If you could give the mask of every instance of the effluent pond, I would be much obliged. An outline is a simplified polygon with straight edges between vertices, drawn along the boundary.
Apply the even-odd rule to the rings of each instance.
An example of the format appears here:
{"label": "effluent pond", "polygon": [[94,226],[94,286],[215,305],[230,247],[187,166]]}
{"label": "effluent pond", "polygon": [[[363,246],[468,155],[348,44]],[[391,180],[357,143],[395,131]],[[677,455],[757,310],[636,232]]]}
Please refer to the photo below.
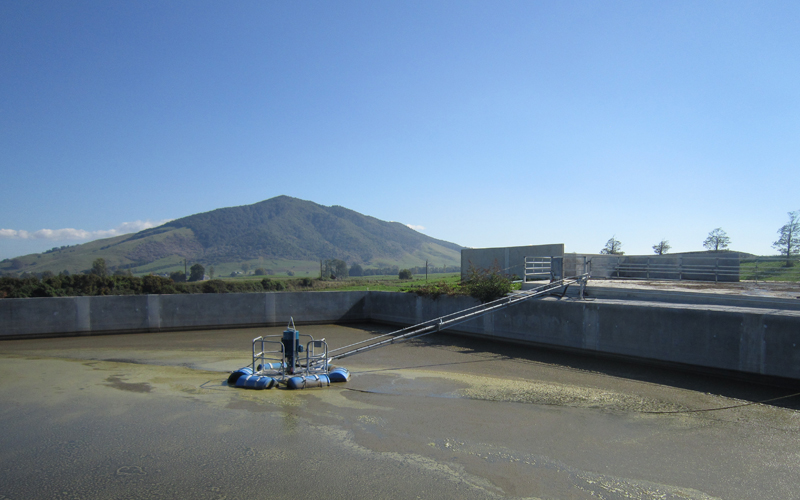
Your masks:
{"label": "effluent pond", "polygon": [[[280,334],[282,327],[3,341],[0,347],[0,499],[59,498],[331,498],[388,498],[699,499],[800,498],[800,396],[790,396],[800,389],[772,387],[623,362],[439,334],[341,359],[352,375],[349,382],[295,392],[281,387],[257,392],[227,386],[228,374],[251,361],[251,340],[261,335]],[[372,338],[391,329],[372,325],[297,327],[334,347]]]}

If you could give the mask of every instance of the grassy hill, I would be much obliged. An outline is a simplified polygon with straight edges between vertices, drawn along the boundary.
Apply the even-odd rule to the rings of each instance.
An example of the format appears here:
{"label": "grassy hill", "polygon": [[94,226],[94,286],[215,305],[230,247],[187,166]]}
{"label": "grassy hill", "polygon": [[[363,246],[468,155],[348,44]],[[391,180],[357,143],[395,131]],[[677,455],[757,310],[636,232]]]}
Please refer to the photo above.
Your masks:
{"label": "grassy hill", "polygon": [[357,263],[367,268],[424,266],[426,260],[437,267],[460,265],[460,246],[421,234],[400,223],[382,221],[339,206],[327,207],[311,202],[285,196],[280,196],[251,205],[223,208],[174,220],[164,225],[135,233],[0,261],[0,272],[13,273],[50,271],[58,273],[64,270],[74,273],[89,269],[96,258],[104,258],[110,270],[129,269],[135,274],[159,273],[183,269],[185,259],[189,265],[198,262],[207,267],[214,266],[217,275],[224,275],[243,268],[254,269],[260,267],[273,270],[277,274],[285,274],[290,271],[297,276],[313,276],[318,273],[320,259],[341,259],[350,265]]}

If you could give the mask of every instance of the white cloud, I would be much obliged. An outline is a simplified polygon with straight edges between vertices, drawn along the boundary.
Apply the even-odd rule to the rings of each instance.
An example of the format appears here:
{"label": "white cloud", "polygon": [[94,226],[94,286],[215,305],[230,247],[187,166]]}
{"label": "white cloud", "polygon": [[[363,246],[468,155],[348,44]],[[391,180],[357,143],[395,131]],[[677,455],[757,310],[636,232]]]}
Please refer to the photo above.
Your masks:
{"label": "white cloud", "polygon": [[91,231],[71,228],[55,229],[42,229],[32,232],[22,230],[4,229],[0,229],[0,239],[13,239],[30,240],[34,239],[55,240],[91,240],[116,236],[140,231],[146,229],[159,226],[172,220],[171,218],[159,221],[142,221],[124,222],[115,229]]}
{"label": "white cloud", "polygon": [[420,225],[406,224],[406,226],[416,231],[421,231],[425,230],[425,227]]}

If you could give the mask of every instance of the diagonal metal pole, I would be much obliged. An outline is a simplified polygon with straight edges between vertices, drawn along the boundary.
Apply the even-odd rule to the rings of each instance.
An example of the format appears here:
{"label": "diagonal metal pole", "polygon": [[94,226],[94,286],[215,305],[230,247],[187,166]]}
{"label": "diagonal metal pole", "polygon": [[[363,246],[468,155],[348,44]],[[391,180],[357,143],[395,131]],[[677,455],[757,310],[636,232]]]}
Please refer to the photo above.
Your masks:
{"label": "diagonal metal pole", "polygon": [[525,291],[504,297],[488,303],[475,306],[414,325],[370,339],[332,350],[331,353],[352,348],[358,345],[362,346],[332,356],[329,361],[339,359],[387,345],[402,342],[447,329],[500,309],[534,298],[541,297],[561,288],[565,288],[572,284],[581,283],[581,292],[589,275],[583,274],[578,276],[559,280],[533,290]]}

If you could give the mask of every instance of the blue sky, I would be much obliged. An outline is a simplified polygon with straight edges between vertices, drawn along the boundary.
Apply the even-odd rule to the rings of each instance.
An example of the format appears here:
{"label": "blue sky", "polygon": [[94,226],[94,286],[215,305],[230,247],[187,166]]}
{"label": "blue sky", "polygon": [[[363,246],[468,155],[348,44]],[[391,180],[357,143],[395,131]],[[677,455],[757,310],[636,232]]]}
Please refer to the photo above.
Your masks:
{"label": "blue sky", "polygon": [[800,29],[800,3],[795,1],[545,2],[402,1],[116,2],[0,2],[0,259],[143,228],[158,222],[223,207],[250,204],[283,194],[419,227],[424,234],[474,248],[564,242],[568,252],[597,252],[614,235],[628,254],[647,254],[664,237],[674,252],[700,250],[709,231],[722,226],[736,250],[768,255],[788,212],[800,209]]}

